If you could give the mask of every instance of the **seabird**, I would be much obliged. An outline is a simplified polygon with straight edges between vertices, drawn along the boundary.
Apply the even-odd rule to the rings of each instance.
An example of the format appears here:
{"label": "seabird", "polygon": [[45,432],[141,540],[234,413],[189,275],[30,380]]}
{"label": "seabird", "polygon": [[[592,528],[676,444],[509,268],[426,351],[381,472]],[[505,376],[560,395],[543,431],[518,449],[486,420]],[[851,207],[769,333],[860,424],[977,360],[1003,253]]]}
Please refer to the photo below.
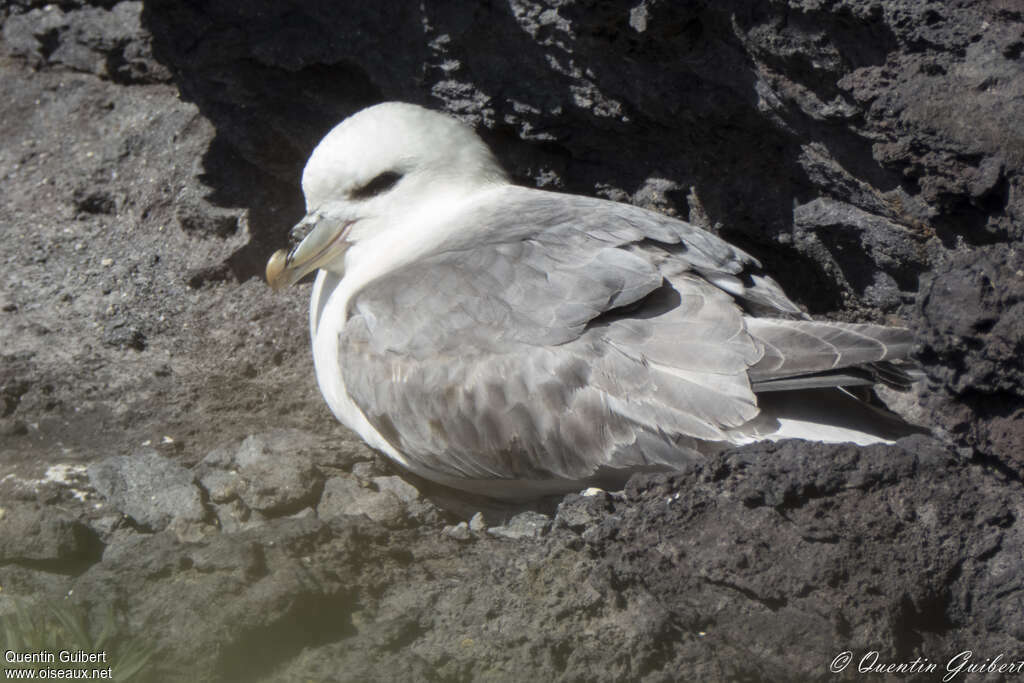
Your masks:
{"label": "seabird", "polygon": [[863,444],[887,442],[916,430],[892,414],[859,399],[851,388],[879,383],[905,390],[914,379],[911,332],[902,328],[810,320],[751,255],[692,224],[629,204],[515,186],[472,128],[448,116],[413,104],[390,102],[363,109],[334,127],[312,152],[301,179],[308,214],[291,232],[302,239],[289,251],[277,251],[267,264],[267,281],[278,290],[317,270],[310,307],[312,346],[318,386],[334,415],[371,445],[413,473],[448,486],[497,498],[518,500],[618,481],[637,470],[678,469],[714,449],[757,441],[791,438]]}

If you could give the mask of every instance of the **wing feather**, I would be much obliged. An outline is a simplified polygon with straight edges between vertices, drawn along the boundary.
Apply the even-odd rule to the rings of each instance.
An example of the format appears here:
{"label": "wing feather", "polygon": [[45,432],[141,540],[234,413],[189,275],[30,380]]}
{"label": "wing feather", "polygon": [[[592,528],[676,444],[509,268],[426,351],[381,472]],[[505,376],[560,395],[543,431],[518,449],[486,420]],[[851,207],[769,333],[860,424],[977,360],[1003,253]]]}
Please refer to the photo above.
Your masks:
{"label": "wing feather", "polygon": [[[505,199],[468,211],[461,218],[476,238],[447,243],[446,248],[374,281],[355,295],[338,347],[348,393],[378,431],[419,468],[452,478],[585,478],[601,468],[675,465],[692,455],[696,440],[717,440],[758,413],[746,372],[762,355],[761,347],[745,332],[743,314],[733,298],[744,286],[735,275],[757,263],[740,250],[685,223],[629,206],[598,200],[510,188]],[[705,280],[704,271],[719,273],[729,292]]]}
{"label": "wing feather", "polygon": [[[859,384],[872,384],[879,381],[898,386],[910,381],[905,371],[888,361],[905,361],[913,348],[913,334],[907,329],[868,324],[826,323],[813,321],[759,318],[747,316],[746,328],[765,348],[764,357],[749,371],[756,390],[765,389],[771,384],[773,390],[798,388],[799,384],[792,382],[783,383],[778,380],[808,376],[805,387]],[[866,371],[858,376],[840,372],[823,376],[829,371],[859,367]]]}
{"label": "wing feather", "polygon": [[[382,436],[421,472],[448,479],[584,479],[605,468],[677,467],[694,456],[703,441],[728,441],[751,430],[759,411],[755,392],[857,383],[864,377],[905,377],[895,364],[910,352],[909,332],[870,325],[847,325],[800,320],[800,310],[746,253],[687,223],[638,208],[597,199],[508,187],[454,216],[451,237],[435,251],[370,283],[354,295],[337,347],[348,394]],[[778,423],[770,416],[757,429]]]}

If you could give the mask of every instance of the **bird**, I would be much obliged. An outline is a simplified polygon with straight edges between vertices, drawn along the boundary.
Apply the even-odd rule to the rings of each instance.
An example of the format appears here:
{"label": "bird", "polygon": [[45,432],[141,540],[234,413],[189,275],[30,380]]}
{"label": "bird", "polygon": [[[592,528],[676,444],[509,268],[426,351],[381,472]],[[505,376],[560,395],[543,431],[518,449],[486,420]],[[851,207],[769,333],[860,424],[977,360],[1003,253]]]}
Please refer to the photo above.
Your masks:
{"label": "bird", "polygon": [[405,470],[444,486],[498,500],[520,500],[622,483],[632,472],[681,470],[725,447],[793,438],[826,442],[887,443],[920,430],[861,396],[862,388],[881,384],[905,391],[920,376],[911,357],[915,341],[909,329],[874,324],[819,321],[808,317],[751,255],[706,230],[679,219],[624,203],[515,185],[473,127],[451,116],[412,103],[385,102],[360,110],[336,125],[311,152],[301,179],[307,214],[291,231],[293,246],[271,255],[265,277],[275,291],[290,286],[316,270],[308,315],[315,373],[323,398],[338,420]]}

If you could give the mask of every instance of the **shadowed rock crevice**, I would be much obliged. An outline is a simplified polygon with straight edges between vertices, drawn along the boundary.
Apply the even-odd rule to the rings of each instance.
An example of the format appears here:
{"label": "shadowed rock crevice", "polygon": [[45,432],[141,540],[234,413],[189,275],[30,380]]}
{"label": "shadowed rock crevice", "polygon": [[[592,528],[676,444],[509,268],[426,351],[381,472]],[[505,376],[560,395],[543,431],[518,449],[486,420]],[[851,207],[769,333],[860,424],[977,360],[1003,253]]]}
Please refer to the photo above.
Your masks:
{"label": "shadowed rock crevice", "polygon": [[299,599],[274,621],[254,629],[238,633],[236,642],[224,648],[220,655],[214,675],[221,680],[258,680],[291,661],[304,649],[342,640],[355,634],[356,630],[351,622],[351,615],[355,608],[351,596],[342,594],[330,596],[307,596]]}

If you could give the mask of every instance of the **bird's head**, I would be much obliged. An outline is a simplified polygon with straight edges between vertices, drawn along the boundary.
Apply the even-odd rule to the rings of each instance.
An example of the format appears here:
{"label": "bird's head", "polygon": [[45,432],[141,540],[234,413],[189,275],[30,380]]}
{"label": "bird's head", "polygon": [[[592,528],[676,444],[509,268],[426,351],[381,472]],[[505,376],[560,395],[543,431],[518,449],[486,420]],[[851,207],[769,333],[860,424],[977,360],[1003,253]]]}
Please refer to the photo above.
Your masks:
{"label": "bird's head", "polygon": [[267,281],[276,291],[290,285],[318,268],[344,275],[344,256],[352,245],[401,224],[404,213],[424,210],[425,198],[458,191],[466,191],[485,183],[506,182],[506,176],[488,148],[469,126],[449,116],[409,103],[389,102],[364,109],[341,122],[324,137],[312,153],[303,171],[302,184],[308,214],[291,230],[295,244],[290,251],[278,250],[267,263]]}

